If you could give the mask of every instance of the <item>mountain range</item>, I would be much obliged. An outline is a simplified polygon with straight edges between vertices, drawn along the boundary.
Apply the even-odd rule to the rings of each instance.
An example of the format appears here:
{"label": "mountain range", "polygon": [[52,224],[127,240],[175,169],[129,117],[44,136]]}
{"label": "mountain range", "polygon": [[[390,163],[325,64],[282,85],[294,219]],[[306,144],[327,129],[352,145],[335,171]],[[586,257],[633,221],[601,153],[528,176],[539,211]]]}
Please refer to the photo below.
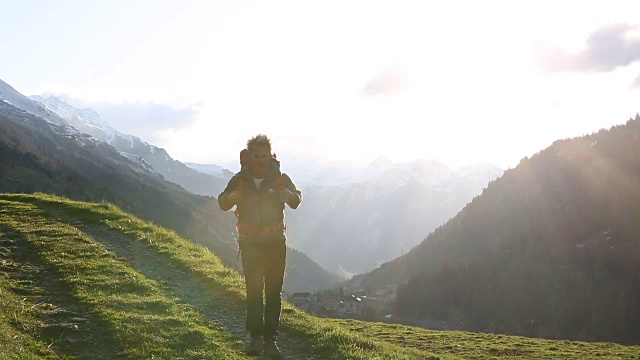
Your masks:
{"label": "mountain range", "polygon": [[222,169],[213,175],[207,172],[197,171],[186,165],[174,159],[163,149],[148,143],[133,135],[123,133],[114,129],[94,110],[89,108],[79,109],[65,101],[55,96],[42,97],[38,95],[34,95],[29,97],[47,110],[58,115],[80,132],[88,134],[97,140],[111,145],[123,155],[133,161],[141,162],[149,165],[167,180],[178,184],[188,191],[201,195],[216,196],[221,192],[228,180],[233,174]]}
{"label": "mountain range", "polygon": [[394,163],[385,158],[380,158],[366,166],[345,171],[335,168],[325,171],[321,166],[317,176],[303,187],[305,206],[301,206],[298,211],[287,215],[291,228],[291,245],[307,254],[324,267],[345,277],[355,274],[367,272],[407,252],[419,243],[429,233],[452,217],[490,182],[500,176],[503,171],[495,166],[484,164],[476,164],[454,170],[435,160],[420,160],[404,163]]}
{"label": "mountain range", "polygon": [[[419,324],[437,324],[447,329],[508,334],[557,339],[640,343],[640,128],[640,115],[621,125],[577,138],[560,140],[505,172],[481,164],[452,171],[432,159],[396,165],[383,157],[360,169],[339,163],[297,176],[293,168],[290,172],[304,190],[306,207],[286,215],[291,228],[292,246],[309,246],[315,257],[323,252],[322,244],[339,260],[322,266],[336,266],[346,276],[363,269],[370,272],[353,276],[344,286],[368,295],[395,293],[394,308],[387,320]],[[109,128],[100,119],[90,118],[98,114],[46,103],[57,99],[28,99],[0,80],[0,192],[45,192],[91,202],[108,201],[146,220],[159,224],[216,253],[226,265],[237,268],[233,215],[219,210],[214,197],[200,195],[168,179],[162,174],[179,170],[202,180],[213,196],[217,194],[212,185],[225,183],[231,173],[219,167],[176,162],[163,150]],[[337,284],[339,279],[301,252],[291,247],[285,284],[291,291],[330,288]],[[401,232],[425,224],[431,219],[439,219],[413,234],[405,235]],[[340,259],[341,254],[368,254],[361,260]],[[103,130],[103,141],[83,131]],[[385,261],[383,254],[399,251],[401,256]],[[308,244],[294,243],[305,238],[312,239]]]}
{"label": "mountain range", "polygon": [[[227,266],[240,270],[234,236],[235,228],[235,219],[232,213],[220,211],[215,198],[196,194],[164,178],[152,163],[136,153],[150,153],[154,155],[147,158],[161,160],[161,170],[181,169],[188,173],[193,173],[209,181],[211,176],[200,173],[174,161],[162,150],[140,141],[134,137],[120,135],[116,132],[103,132],[110,144],[100,140],[71,126],[70,121],[79,121],[83,115],[92,115],[92,111],[85,111],[81,114],[70,112],[67,121],[43,105],[20,94],[8,84],[0,82],[0,192],[19,193],[44,192],[63,196],[77,200],[96,202],[107,201],[146,220],[165,227],[196,243],[207,247],[219,257]],[[285,291],[309,291],[333,286],[339,279],[296,250],[290,249],[288,256],[288,267],[297,269],[285,278]],[[115,146],[126,149],[119,152]],[[101,124],[96,120],[90,124]],[[95,128],[88,125],[85,130]]]}
{"label": "mountain range", "polygon": [[[439,325],[448,329],[562,339],[640,343],[640,170],[640,115],[621,125],[577,138],[560,140],[507,171],[480,164],[453,170],[431,159],[399,164],[381,158],[363,167],[339,163],[312,166],[303,172],[283,165],[304,191],[304,207],[286,214],[291,237],[288,269],[285,286],[294,291],[328,288],[338,284],[338,277],[324,267],[351,279],[343,285],[366,294],[395,293],[392,321]],[[233,214],[220,212],[214,199],[232,173],[216,165],[184,164],[172,159],[164,150],[112,129],[94,111],[71,108],[54,98],[26,98],[0,80],[0,192],[46,192],[92,202],[109,201],[134,214],[168,228],[216,253],[229,266],[237,268]],[[183,177],[195,179],[189,192]],[[305,252],[321,260],[316,263]],[[170,174],[182,174],[167,181]]]}
{"label": "mountain range", "polygon": [[[282,167],[303,191],[304,205],[295,211],[287,211],[289,245],[304,253],[327,270],[347,278],[353,274],[369,271],[386,261],[391,260],[416,245],[431,231],[454,215],[492,180],[501,175],[503,170],[488,164],[475,164],[454,170],[435,160],[418,160],[413,162],[395,163],[383,156],[364,166],[344,161],[326,163],[300,162],[304,167],[284,162]],[[67,102],[54,96],[44,97],[35,95],[30,97],[46,109],[60,116],[75,128],[112,146],[129,159],[145,164],[168,180],[193,193],[216,197],[234,173],[214,164],[184,164],[174,159],[163,149],[147,143],[135,136],[122,133],[114,129],[93,109],[77,109]]]}

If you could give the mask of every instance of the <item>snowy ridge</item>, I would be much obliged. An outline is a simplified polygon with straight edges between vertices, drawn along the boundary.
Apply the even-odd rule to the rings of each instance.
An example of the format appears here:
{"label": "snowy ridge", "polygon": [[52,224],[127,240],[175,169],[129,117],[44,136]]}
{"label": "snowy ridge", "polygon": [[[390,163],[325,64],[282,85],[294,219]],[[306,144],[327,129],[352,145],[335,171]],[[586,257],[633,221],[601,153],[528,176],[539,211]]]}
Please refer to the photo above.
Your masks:
{"label": "snowy ridge", "polygon": [[136,164],[140,167],[151,173],[156,174],[160,175],[155,171],[150,163],[141,157],[137,155],[122,151],[118,152],[123,156]]}
{"label": "snowy ridge", "polygon": [[229,171],[217,165],[213,164],[203,164],[189,163],[185,163],[185,165],[199,172],[216,176],[221,177],[219,176],[223,176]]}
{"label": "snowy ridge", "polygon": [[444,187],[458,179],[477,182],[484,184],[502,175],[503,170],[495,166],[487,164],[471,164],[455,170],[442,163],[432,159],[420,159],[410,162],[394,162],[385,157],[380,157],[366,165],[357,165],[346,160],[324,163],[318,163],[311,166],[307,163],[302,169],[283,161],[283,167],[297,182],[301,187],[333,187],[354,184],[366,185],[367,190],[373,197],[392,193],[412,182],[435,188]]}
{"label": "snowy ridge", "polygon": [[64,119],[40,104],[31,100],[17,91],[12,87],[0,79],[0,100],[3,100],[7,103],[23,110],[27,112],[42,118],[48,122],[58,125],[70,125]]}
{"label": "snowy ridge", "polygon": [[132,136],[119,132],[114,129],[94,110],[89,108],[85,109],[80,109],[76,108],[65,101],[55,96],[50,96],[46,98],[38,95],[34,95],[29,97],[40,104],[48,110],[57,114],[81,132],[87,133],[99,140],[112,144],[118,137],[126,139]]}

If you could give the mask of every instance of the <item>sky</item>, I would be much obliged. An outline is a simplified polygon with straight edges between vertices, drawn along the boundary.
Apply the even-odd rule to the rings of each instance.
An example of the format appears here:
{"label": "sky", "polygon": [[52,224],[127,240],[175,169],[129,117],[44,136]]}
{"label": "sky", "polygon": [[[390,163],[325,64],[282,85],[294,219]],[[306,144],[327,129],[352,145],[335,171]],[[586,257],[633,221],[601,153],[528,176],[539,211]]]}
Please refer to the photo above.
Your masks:
{"label": "sky", "polygon": [[283,161],[294,156],[324,161],[345,159],[364,164],[382,155],[399,162],[433,158],[455,168],[472,163],[490,163],[505,169],[515,167],[522,158],[536,154],[557,140],[589,134],[625,122],[640,112],[640,1],[344,1],[78,0],[0,0],[0,78],[25,95],[58,95],[78,107],[93,107],[116,129],[163,148],[177,161],[232,165],[250,137],[264,132],[272,139],[273,149]]}

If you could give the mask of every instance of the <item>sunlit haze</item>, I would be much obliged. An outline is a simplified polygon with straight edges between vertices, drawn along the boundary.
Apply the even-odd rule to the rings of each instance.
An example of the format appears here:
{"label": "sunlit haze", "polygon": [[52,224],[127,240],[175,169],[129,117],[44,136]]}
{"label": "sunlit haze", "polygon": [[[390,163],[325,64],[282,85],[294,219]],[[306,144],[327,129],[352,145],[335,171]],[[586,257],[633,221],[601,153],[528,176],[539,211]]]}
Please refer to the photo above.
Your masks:
{"label": "sunlit haze", "polygon": [[53,1],[1,1],[0,78],[25,95],[57,94],[75,106],[95,108],[114,128],[166,149],[172,157],[183,162],[227,164],[237,162],[239,151],[251,136],[264,132],[272,138],[276,153],[307,155],[323,160],[348,159],[364,163],[383,155],[398,162],[433,158],[455,168],[474,162],[490,163],[506,169],[552,144],[555,140],[587,134],[625,122],[640,110],[640,1],[320,1]]}

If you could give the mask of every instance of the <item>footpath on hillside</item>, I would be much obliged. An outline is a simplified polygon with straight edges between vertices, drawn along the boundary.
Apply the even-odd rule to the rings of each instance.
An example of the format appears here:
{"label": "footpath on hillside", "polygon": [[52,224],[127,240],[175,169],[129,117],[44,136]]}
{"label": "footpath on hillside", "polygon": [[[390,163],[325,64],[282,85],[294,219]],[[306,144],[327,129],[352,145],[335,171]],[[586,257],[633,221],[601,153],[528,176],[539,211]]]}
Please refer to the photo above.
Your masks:
{"label": "footpath on hillside", "polygon": [[[191,277],[185,271],[166,261],[153,249],[140,241],[133,241],[129,235],[101,223],[86,224],[69,214],[54,206],[46,206],[42,208],[61,221],[70,224],[102,244],[111,251],[149,279],[156,281],[169,291],[177,302],[183,306],[196,308],[203,318],[240,339],[244,343],[247,339],[247,334],[245,328],[244,304],[238,304],[219,294],[208,284],[199,279]],[[278,338],[278,343],[283,353],[284,359],[309,360],[317,360],[308,350],[309,345],[298,339],[291,338],[282,332]],[[267,358],[263,355],[258,357],[249,357],[256,359]],[[237,352],[242,353],[243,349],[239,348]]]}

